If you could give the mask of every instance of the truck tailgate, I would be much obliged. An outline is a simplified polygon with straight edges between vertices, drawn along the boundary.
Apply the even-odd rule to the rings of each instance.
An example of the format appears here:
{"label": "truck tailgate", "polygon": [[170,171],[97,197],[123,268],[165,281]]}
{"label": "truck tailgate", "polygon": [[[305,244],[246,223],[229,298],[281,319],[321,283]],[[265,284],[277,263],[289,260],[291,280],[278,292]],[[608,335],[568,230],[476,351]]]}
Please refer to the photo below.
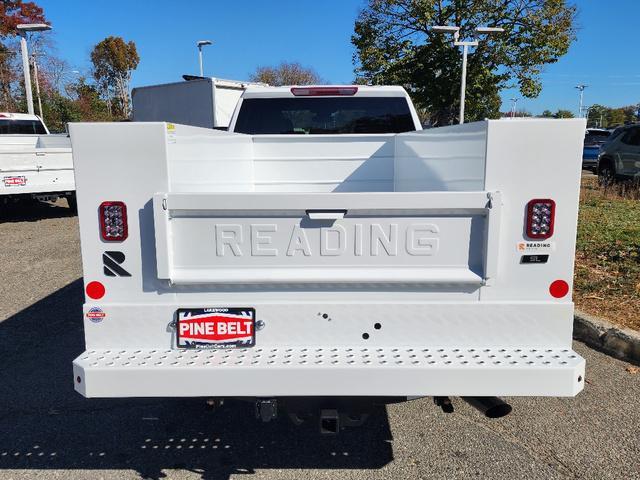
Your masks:
{"label": "truck tailgate", "polygon": [[195,193],[159,193],[154,196],[154,213],[158,277],[176,284],[257,283],[382,283],[483,284],[494,275],[497,253],[486,246],[498,244],[489,239],[499,233],[500,196],[498,192],[360,192],[356,194],[344,193]]}

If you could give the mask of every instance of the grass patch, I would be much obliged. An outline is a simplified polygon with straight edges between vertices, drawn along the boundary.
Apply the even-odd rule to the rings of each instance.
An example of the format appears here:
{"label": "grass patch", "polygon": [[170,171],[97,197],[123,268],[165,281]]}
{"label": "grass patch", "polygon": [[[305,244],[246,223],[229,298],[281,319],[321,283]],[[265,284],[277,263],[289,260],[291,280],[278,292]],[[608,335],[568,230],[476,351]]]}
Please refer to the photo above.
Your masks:
{"label": "grass patch", "polygon": [[583,177],[581,193],[576,256],[575,291],[574,298],[578,308],[582,310],[604,318],[619,325],[640,330],[640,201],[634,199],[628,192],[609,187],[605,189],[599,186],[595,177]]}

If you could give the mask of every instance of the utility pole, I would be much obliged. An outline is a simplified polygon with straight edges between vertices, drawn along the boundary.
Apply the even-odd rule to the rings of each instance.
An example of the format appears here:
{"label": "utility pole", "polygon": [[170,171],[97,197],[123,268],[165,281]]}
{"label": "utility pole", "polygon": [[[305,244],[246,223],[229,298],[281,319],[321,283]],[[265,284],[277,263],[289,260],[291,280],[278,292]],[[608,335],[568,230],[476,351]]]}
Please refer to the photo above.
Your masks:
{"label": "utility pole", "polygon": [[[459,123],[464,124],[466,90],[467,62],[469,47],[477,47],[479,42],[477,39],[471,39],[467,41],[460,41],[460,26],[434,26],[430,29],[440,33],[452,33],[454,37],[454,46],[463,47],[462,70],[461,79],[460,102]],[[504,28],[488,27],[478,27],[474,30],[479,34],[486,34],[499,33],[504,31]]]}
{"label": "utility pole", "polygon": [[585,84],[580,84],[575,87],[575,88],[579,90],[579,108],[578,117],[581,118],[583,117],[583,110],[584,90],[589,86]]}
{"label": "utility pole", "polygon": [[34,72],[34,76],[36,88],[36,94],[38,103],[39,111],[39,115],[41,119],[44,122],[43,112],[41,98],[39,83],[38,72],[37,62],[36,58],[37,56],[35,50],[32,56],[33,66]]}

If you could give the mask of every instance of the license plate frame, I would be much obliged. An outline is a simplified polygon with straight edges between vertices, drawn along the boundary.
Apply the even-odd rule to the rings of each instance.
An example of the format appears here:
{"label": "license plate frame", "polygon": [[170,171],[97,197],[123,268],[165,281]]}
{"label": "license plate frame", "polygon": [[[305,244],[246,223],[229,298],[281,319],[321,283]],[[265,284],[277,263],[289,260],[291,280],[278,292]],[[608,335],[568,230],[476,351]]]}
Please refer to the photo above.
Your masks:
{"label": "license plate frame", "polygon": [[[251,307],[201,307],[197,308],[181,308],[176,311],[176,345],[178,349],[219,349],[250,348],[256,346],[255,331],[256,316],[255,309]],[[225,324],[224,328],[219,326]],[[233,328],[228,327],[234,324]]]}

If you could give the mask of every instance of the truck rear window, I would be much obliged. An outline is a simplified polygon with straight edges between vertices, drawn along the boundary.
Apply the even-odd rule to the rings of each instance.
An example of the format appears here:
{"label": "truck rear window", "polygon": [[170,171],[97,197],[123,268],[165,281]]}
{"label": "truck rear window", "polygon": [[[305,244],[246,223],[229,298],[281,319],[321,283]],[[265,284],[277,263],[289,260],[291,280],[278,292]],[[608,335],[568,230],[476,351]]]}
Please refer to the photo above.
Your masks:
{"label": "truck rear window", "polygon": [[46,131],[41,122],[34,120],[0,120],[0,134],[46,134]]}
{"label": "truck rear window", "polygon": [[253,98],[243,100],[234,131],[247,134],[368,134],[398,133],[416,130],[406,98],[400,97],[326,97],[298,98]]}

